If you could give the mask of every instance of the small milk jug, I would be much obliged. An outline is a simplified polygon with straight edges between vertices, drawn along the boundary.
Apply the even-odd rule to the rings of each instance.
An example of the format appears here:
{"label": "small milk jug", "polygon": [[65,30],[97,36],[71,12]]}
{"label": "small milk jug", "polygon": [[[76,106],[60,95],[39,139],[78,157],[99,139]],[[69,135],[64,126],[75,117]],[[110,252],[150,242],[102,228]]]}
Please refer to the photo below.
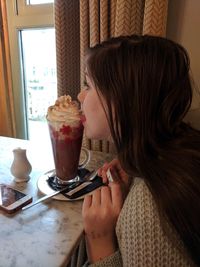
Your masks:
{"label": "small milk jug", "polygon": [[30,179],[29,174],[31,173],[32,167],[30,163],[27,158],[26,154],[26,150],[25,149],[17,148],[13,150],[14,158],[13,162],[11,166],[11,172],[14,177],[16,182],[24,182],[29,180]]}

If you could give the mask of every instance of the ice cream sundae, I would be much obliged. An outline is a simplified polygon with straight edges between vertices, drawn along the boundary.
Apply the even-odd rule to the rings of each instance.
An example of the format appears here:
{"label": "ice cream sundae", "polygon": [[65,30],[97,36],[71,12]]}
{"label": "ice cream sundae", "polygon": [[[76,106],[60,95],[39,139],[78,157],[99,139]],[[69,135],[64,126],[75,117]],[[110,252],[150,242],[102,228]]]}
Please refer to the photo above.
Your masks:
{"label": "ice cream sundae", "polygon": [[83,135],[83,126],[80,118],[81,115],[77,101],[73,101],[69,95],[59,97],[54,104],[48,108],[47,117],[54,158],[56,175],[59,179],[64,182],[75,178],[77,174],[78,167]]}

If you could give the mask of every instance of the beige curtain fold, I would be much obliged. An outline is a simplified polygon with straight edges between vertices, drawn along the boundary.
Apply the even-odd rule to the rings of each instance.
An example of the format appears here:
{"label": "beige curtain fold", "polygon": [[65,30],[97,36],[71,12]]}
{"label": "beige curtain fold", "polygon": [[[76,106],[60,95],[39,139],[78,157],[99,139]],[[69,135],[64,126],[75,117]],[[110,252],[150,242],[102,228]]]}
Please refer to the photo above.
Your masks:
{"label": "beige curtain fold", "polygon": [[80,90],[80,38],[79,15],[79,1],[75,0],[55,0],[54,7],[54,11],[56,39],[56,48],[57,70],[57,86],[58,96],[66,94],[70,94],[74,98],[76,98],[78,93]]}
{"label": "beige curtain fold", "polygon": [[146,0],[145,3],[144,13],[143,28],[143,34],[147,34],[159,36],[165,36],[166,32],[167,15],[168,5],[168,0]]}
{"label": "beige curtain fold", "polygon": [[[55,25],[56,29],[57,61],[58,89],[58,95],[69,93],[75,98],[80,89],[84,83],[84,72],[85,68],[84,61],[86,50],[90,47],[107,39],[114,36],[136,34],[147,34],[165,36],[167,14],[168,0],[79,0],[55,0]],[[108,152],[113,152],[113,147],[108,141],[95,141],[84,138],[84,145],[90,149]]]}
{"label": "beige curtain fold", "polygon": [[16,131],[14,111],[14,106],[12,88],[11,65],[10,61],[9,44],[8,31],[6,11],[6,1],[4,0],[0,0],[0,135],[4,136],[15,137],[16,137]]}

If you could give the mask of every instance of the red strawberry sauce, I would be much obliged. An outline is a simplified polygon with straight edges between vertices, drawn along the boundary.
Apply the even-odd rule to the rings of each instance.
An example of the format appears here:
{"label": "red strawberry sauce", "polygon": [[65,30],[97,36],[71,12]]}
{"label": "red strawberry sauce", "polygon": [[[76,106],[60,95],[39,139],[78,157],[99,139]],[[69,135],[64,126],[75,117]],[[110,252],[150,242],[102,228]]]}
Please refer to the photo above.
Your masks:
{"label": "red strawberry sauce", "polygon": [[59,178],[66,181],[66,180],[70,180],[76,177],[78,168],[80,154],[82,142],[83,132],[83,126],[81,122],[80,123],[77,127],[72,127],[68,125],[67,126],[62,124],[59,130],[55,130],[53,124],[49,125],[49,128],[52,146],[54,159],[55,164],[56,174]]}

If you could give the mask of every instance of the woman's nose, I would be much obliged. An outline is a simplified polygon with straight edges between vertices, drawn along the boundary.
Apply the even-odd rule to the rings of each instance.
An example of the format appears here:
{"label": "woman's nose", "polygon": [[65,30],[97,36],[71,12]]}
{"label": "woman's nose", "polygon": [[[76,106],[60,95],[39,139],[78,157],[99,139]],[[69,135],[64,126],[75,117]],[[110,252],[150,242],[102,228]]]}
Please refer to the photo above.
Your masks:
{"label": "woman's nose", "polygon": [[84,89],[82,90],[81,91],[78,95],[77,97],[80,103],[84,103],[83,102],[87,93],[87,90]]}

